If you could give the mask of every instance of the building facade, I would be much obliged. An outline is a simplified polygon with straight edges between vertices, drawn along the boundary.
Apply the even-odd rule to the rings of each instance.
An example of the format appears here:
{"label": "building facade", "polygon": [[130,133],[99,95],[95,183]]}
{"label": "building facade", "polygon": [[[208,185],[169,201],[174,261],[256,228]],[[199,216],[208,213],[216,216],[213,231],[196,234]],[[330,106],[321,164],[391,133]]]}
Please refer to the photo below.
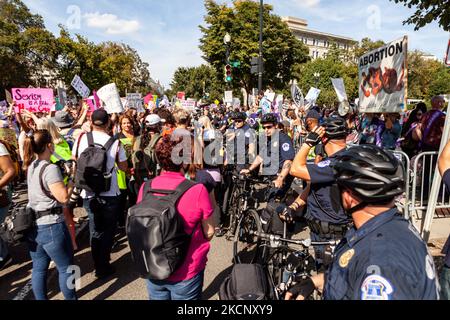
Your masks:
{"label": "building facade", "polygon": [[358,42],[350,38],[317,31],[308,28],[307,20],[290,17],[286,17],[281,19],[286,23],[293,34],[309,48],[310,56],[313,59],[322,58],[326,57],[333,44],[336,44],[337,47],[344,50],[350,51]]}

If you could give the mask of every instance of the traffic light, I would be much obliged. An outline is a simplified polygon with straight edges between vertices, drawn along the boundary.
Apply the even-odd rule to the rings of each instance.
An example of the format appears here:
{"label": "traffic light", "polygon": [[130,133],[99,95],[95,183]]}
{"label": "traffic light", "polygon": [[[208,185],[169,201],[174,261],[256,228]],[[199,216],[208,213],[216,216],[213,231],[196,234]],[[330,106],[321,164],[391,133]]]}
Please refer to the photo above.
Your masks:
{"label": "traffic light", "polygon": [[225,68],[225,81],[227,82],[231,82],[232,80],[232,66],[229,64],[227,64]]}

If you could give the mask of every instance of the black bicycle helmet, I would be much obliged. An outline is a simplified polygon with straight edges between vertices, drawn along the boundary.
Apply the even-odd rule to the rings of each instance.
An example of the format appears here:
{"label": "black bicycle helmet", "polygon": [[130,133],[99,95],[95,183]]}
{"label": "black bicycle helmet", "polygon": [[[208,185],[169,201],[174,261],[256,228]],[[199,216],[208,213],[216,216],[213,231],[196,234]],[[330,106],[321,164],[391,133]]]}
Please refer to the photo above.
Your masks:
{"label": "black bicycle helmet", "polygon": [[247,118],[247,114],[244,112],[234,112],[232,115],[232,119],[235,120],[241,120],[245,121]]}
{"label": "black bicycle helmet", "polygon": [[373,203],[384,204],[389,202],[404,192],[405,184],[403,167],[394,155],[374,145],[363,145],[353,147],[343,152],[338,155],[335,163],[334,168],[338,185],[343,188],[348,189],[364,203],[368,204]]}
{"label": "black bicycle helmet", "polygon": [[271,113],[267,114],[265,114],[262,118],[262,119],[260,123],[264,125],[265,124],[271,123],[275,125],[278,124],[278,119],[276,115]]}
{"label": "black bicycle helmet", "polygon": [[326,119],[324,124],[326,132],[326,136],[331,140],[336,140],[345,139],[347,136],[347,131],[348,133],[346,122],[343,118],[333,115],[335,116],[331,116]]}

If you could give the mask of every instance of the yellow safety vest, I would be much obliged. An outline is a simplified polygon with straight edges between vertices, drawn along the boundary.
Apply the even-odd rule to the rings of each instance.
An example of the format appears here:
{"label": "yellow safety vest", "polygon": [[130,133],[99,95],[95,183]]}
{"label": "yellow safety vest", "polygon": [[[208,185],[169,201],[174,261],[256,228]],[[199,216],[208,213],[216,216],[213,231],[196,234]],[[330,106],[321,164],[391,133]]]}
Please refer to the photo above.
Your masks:
{"label": "yellow safety vest", "polygon": [[[117,172],[118,183],[119,189],[124,190],[128,189],[127,188],[127,183],[126,181],[127,177],[125,172],[118,169]],[[133,139],[131,138],[122,138],[124,139],[120,139],[120,141],[124,147],[128,158],[131,156],[133,145]]]}

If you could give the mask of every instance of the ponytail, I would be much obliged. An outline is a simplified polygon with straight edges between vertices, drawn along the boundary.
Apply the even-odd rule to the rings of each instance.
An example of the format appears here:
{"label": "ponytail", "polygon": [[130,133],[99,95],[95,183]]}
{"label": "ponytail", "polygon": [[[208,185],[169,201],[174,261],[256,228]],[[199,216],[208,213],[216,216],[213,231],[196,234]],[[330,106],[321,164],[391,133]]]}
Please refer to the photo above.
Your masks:
{"label": "ponytail", "polygon": [[48,144],[52,143],[52,138],[50,133],[46,130],[36,130],[38,131],[28,133],[24,143],[24,147],[23,150],[24,154],[23,165],[23,169],[26,171],[31,164],[36,158],[36,155],[39,155],[45,152],[46,148]]}

